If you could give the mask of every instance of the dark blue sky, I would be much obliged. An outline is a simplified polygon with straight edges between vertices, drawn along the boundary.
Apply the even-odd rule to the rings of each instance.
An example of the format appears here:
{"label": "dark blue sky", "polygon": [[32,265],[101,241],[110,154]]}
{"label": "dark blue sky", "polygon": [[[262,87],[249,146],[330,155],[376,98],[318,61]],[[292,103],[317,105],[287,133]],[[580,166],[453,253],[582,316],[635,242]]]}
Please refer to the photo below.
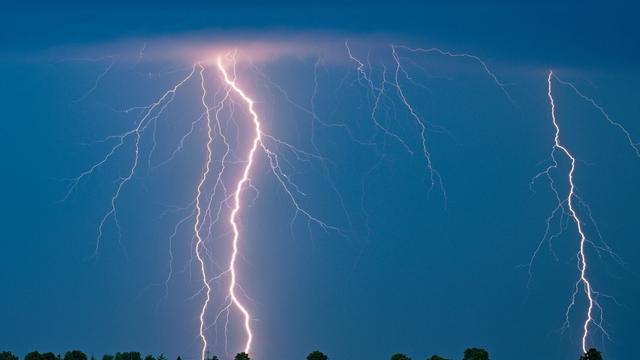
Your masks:
{"label": "dark blue sky", "polygon": [[[96,259],[89,259],[95,246],[96,228],[107,207],[113,183],[128,161],[124,153],[86,182],[64,203],[65,178],[75,176],[107,151],[105,144],[88,143],[129,127],[134,118],[112,111],[152,102],[162,91],[185,75],[179,64],[164,62],[117,62],[86,100],[74,101],[88,90],[108,62],[70,61],[63,49],[69,46],[92,46],[123,39],[147,40],[186,33],[283,32],[333,31],[351,36],[374,34],[427,47],[436,46],[480,55],[503,81],[514,100],[510,101],[475,63],[433,56],[410,55],[413,79],[424,87],[406,84],[408,95],[422,116],[447,130],[430,132],[430,149],[447,191],[446,207],[439,191],[429,191],[421,158],[409,156],[397,142],[377,134],[374,148],[357,144],[341,129],[318,129],[317,146],[331,162],[330,172],[344,206],[318,165],[295,168],[293,177],[310,194],[304,203],[320,216],[346,230],[346,238],[312,227],[311,238],[303,220],[290,227],[293,210],[262,158],[255,167],[255,181],[260,193],[242,215],[244,238],[240,275],[254,319],[256,357],[264,359],[302,359],[311,349],[324,349],[333,359],[388,358],[393,352],[406,352],[416,360],[437,353],[457,360],[466,346],[485,346],[495,359],[572,359],[578,357],[584,302],[579,298],[569,330],[559,333],[576,275],[575,250],[578,242],[572,223],[553,243],[555,254],[545,246],[536,260],[529,289],[524,267],[541,237],[555,200],[544,181],[531,193],[528,181],[540,170],[551,149],[553,132],[546,95],[546,70],[552,68],[593,97],[638,140],[640,136],[639,88],[637,6],[629,2],[534,2],[530,4],[464,1],[432,4],[392,3],[244,4],[116,2],[96,6],[83,3],[5,5],[1,13],[0,92],[4,113],[2,239],[0,243],[0,348],[23,355],[32,350],[62,352],[77,347],[93,355],[130,350],[198,359],[197,319],[200,305],[199,277],[187,267],[191,237],[187,228],[177,234],[175,272],[166,298],[161,285],[167,273],[168,238],[181,214],[160,215],[169,208],[189,204],[202,162],[202,131],[197,131],[178,161],[157,170],[142,169],[121,198],[123,235],[120,245],[111,226]],[[624,260],[624,266],[590,249],[591,275],[596,288],[618,300],[601,299],[611,340],[603,340],[597,330],[590,343],[604,349],[608,359],[632,359],[638,324],[640,246],[637,237],[640,164],[621,134],[568,88],[556,84],[558,113],[565,143],[578,155],[576,182],[582,198],[589,204],[602,236]],[[355,84],[355,66],[322,66],[316,107],[320,118],[349,125],[356,137],[373,135],[368,118],[371,103],[364,89]],[[271,132],[309,151],[309,115],[297,110],[253,71],[240,78],[254,89],[262,113]],[[312,94],[313,59],[301,58],[263,65],[264,72],[290,92],[294,101],[308,105]],[[187,86],[163,119],[159,137],[173,146],[198,112],[198,83]],[[397,130],[418,150],[417,130],[408,116],[389,104],[381,118],[399,124]],[[374,65],[391,65],[389,55],[379,48],[373,54]],[[224,355],[224,346],[211,330],[212,352]],[[232,329],[229,352],[236,352],[242,337]],[[353,50],[364,59],[370,46],[355,41]],[[564,162],[557,174],[560,191],[566,191]],[[160,161],[171,149],[161,148],[152,162]],[[587,235],[597,239],[597,231],[590,223]],[[120,55],[102,53],[94,48],[87,56]]]}

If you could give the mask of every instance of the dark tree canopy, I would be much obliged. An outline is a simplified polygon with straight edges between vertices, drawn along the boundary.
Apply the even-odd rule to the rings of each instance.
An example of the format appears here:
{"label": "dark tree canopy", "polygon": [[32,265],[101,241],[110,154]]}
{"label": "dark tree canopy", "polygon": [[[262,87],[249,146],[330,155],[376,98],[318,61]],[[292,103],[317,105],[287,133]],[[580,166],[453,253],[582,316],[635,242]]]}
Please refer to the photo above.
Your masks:
{"label": "dark tree canopy", "polygon": [[430,357],[426,359],[429,360],[449,360],[451,359],[447,359],[442,357],[438,355],[433,355]]}
{"label": "dark tree canopy", "polygon": [[395,354],[391,357],[391,360],[411,360],[407,355],[399,353]]}
{"label": "dark tree canopy", "polygon": [[596,349],[594,348],[590,348],[584,355],[580,357],[580,360],[603,360],[602,354]]}
{"label": "dark tree canopy", "polygon": [[1,353],[0,351],[0,360],[18,360],[18,357],[13,354],[10,352],[6,351],[2,351]]}
{"label": "dark tree canopy", "polygon": [[59,356],[57,356],[53,353],[52,352],[48,352],[46,353],[42,353],[40,356],[40,360],[59,360]]}
{"label": "dark tree canopy", "polygon": [[248,354],[244,352],[242,352],[235,355],[234,360],[251,360]]}
{"label": "dark tree canopy", "polygon": [[87,355],[82,352],[78,350],[71,350],[73,351],[66,352],[64,356],[64,360],[87,360]]}
{"label": "dark tree canopy", "polygon": [[153,355],[149,354],[150,355],[146,355],[144,359],[145,360],[156,360],[156,359]]}
{"label": "dark tree canopy", "polygon": [[24,360],[40,360],[42,355],[38,351],[34,351],[25,355]]}
{"label": "dark tree canopy", "polygon": [[463,360],[489,360],[489,354],[486,350],[479,348],[470,348],[465,350]]}
{"label": "dark tree canopy", "polygon": [[167,360],[166,356],[162,353],[158,355],[157,360]]}
{"label": "dark tree canopy", "polygon": [[34,351],[29,353],[25,356],[25,360],[59,360],[59,356],[57,356],[51,352],[43,353],[39,353],[38,351]]}
{"label": "dark tree canopy", "polygon": [[114,360],[114,356],[109,354],[105,354],[104,356],[103,354],[102,360]]}
{"label": "dark tree canopy", "polygon": [[41,356],[41,360],[60,360],[60,355],[55,355],[55,354],[51,352],[46,352],[48,353],[43,353]]}
{"label": "dark tree canopy", "polygon": [[114,360],[142,360],[142,358],[140,352],[117,352],[115,356]]}
{"label": "dark tree canopy", "polygon": [[307,357],[305,358],[308,360],[328,360],[328,356],[323,353],[319,351],[314,351],[310,353],[309,353]]}

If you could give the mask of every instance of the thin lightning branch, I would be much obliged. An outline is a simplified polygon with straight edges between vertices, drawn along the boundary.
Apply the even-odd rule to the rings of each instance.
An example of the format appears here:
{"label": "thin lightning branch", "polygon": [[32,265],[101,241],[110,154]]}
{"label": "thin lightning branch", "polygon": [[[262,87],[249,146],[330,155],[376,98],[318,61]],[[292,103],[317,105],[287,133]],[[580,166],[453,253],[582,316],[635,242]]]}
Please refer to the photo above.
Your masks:
{"label": "thin lightning branch", "polygon": [[[65,197],[65,200],[75,189],[82,179],[91,175],[99,168],[106,164],[113,156],[125,143],[128,138],[133,136],[135,145],[134,158],[128,172],[127,176],[119,178],[115,192],[112,197],[110,202],[111,206],[108,212],[104,215],[99,224],[94,256],[97,256],[105,224],[111,216],[120,234],[120,227],[117,216],[117,210],[116,203],[124,186],[132,179],[139,164],[140,148],[140,142],[142,134],[149,124],[157,119],[159,115],[166,106],[166,102],[170,102],[178,89],[192,77],[195,72],[195,64],[189,74],[172,88],[164,93],[157,101],[148,106],[137,126],[134,128],[114,137],[118,139],[117,144],[99,161],[83,172],[73,180]],[[151,116],[151,114],[159,107],[158,115]]]}
{"label": "thin lightning branch", "polygon": [[[557,258],[550,242],[555,238],[561,235],[563,228],[563,220],[568,215],[565,207],[566,203],[566,199],[562,199],[555,185],[555,181],[550,172],[558,168],[558,163],[555,154],[558,149],[554,146],[552,149],[550,156],[550,163],[545,169],[534,176],[531,180],[529,186],[531,191],[534,192],[534,185],[538,179],[544,177],[548,180],[549,186],[555,196],[556,206],[545,221],[546,226],[544,234],[542,237],[533,253],[527,266],[528,270],[528,277],[527,288],[529,288],[533,275],[533,264],[541,249],[543,244],[548,241],[549,247],[555,259]],[[559,223],[559,230],[555,233],[551,234],[552,221],[555,219],[558,213],[560,214]]]}
{"label": "thin lightning branch", "polygon": [[[338,200],[350,229],[353,230],[353,222],[345,204],[343,196],[337,187],[330,168],[333,164],[331,160],[322,156],[320,148],[315,140],[316,130],[316,124],[327,129],[342,129],[352,141],[363,146],[372,146],[372,142],[364,142],[356,138],[347,124],[328,122],[321,119],[316,110],[316,103],[319,89],[318,72],[322,58],[318,56],[313,66],[313,89],[308,108],[293,101],[287,92],[262,72],[259,73],[266,81],[283,95],[286,101],[307,114],[311,116],[310,127],[311,125],[310,143],[315,153],[303,150],[271,135],[263,133],[263,140],[269,140],[273,142],[276,149],[283,147],[294,155],[298,161],[308,163],[314,160],[318,162],[326,177],[328,183]],[[293,237],[293,224],[299,215],[303,214],[307,219],[307,226],[311,237],[310,224],[314,223],[325,231],[332,230],[341,236],[345,236],[341,229],[331,226],[316,218],[302,208],[294,196],[294,192],[306,196],[283,170],[280,164],[280,159],[284,163],[294,166],[284,155],[280,157],[262,140],[261,145],[269,160],[272,172],[289,197],[296,210],[290,224],[291,232]]]}
{"label": "thin lightning branch", "polygon": [[397,93],[403,104],[407,109],[412,117],[420,128],[421,145],[423,154],[429,173],[431,185],[430,190],[435,186],[436,181],[438,182],[446,201],[446,193],[444,190],[444,185],[441,177],[438,171],[434,169],[430,151],[429,151],[427,143],[427,127],[421,118],[408,101],[400,84],[399,75],[402,67],[395,46],[392,46],[392,55],[396,65],[394,75],[394,83]]}
{"label": "thin lightning branch", "polygon": [[168,271],[167,275],[164,282],[165,296],[166,297],[168,296],[169,288],[169,283],[173,275],[173,262],[174,258],[173,251],[173,243],[174,239],[177,235],[179,227],[184,223],[194,217],[194,213],[193,210],[190,214],[180,220],[175,224],[174,229],[172,233],[169,237],[169,241],[168,248],[169,252]]}
{"label": "thin lightning branch", "polygon": [[319,151],[315,142],[315,123],[319,124],[324,128],[338,128],[344,130],[350,138],[361,145],[369,145],[358,140],[354,137],[351,129],[346,124],[334,123],[330,123],[322,120],[317,114],[315,107],[315,98],[317,94],[318,83],[317,78],[317,69],[319,62],[314,63],[314,90],[312,96],[311,103],[309,108],[294,101],[284,88],[271,79],[262,71],[258,68],[254,67],[256,73],[264,79],[266,84],[274,89],[278,92],[281,93],[285,101],[293,106],[297,109],[311,117],[311,124],[312,128],[311,137],[311,143],[315,150],[319,153]]}
{"label": "thin lightning branch", "polygon": [[415,52],[428,53],[437,53],[446,56],[454,58],[464,58],[472,60],[478,63],[483,69],[492,79],[495,83],[502,91],[508,99],[509,101],[513,103],[513,99],[509,93],[506,89],[506,84],[502,83],[493,71],[491,71],[486,62],[479,57],[478,56],[466,53],[456,53],[438,48],[412,48],[402,45],[393,45],[394,50],[397,49],[404,49],[410,52],[417,53]]}
{"label": "thin lightning branch", "polygon": [[165,165],[174,160],[177,154],[184,149],[185,142],[188,137],[195,131],[196,125],[202,121],[205,117],[207,113],[203,113],[202,115],[193,121],[192,120],[191,126],[188,132],[187,132],[181,137],[177,146],[167,158],[161,162],[153,166],[153,170],[159,168]]}
{"label": "thin lightning branch", "polygon": [[411,156],[415,153],[402,138],[379,122],[376,116],[379,106],[382,97],[386,96],[385,91],[385,85],[390,83],[387,80],[387,67],[383,65],[382,78],[380,86],[376,86],[371,78],[371,73],[373,69],[369,65],[369,74],[365,70],[365,65],[357,58],[353,54],[348,44],[348,41],[345,41],[345,45],[349,59],[357,63],[357,67],[358,77],[364,79],[367,84],[374,99],[374,103],[372,107],[370,117],[375,126],[386,134],[400,143]]}
{"label": "thin lightning branch", "polygon": [[581,98],[589,103],[602,114],[603,117],[612,125],[618,128],[624,135],[627,141],[637,157],[640,158],[640,142],[635,142],[627,129],[623,125],[616,121],[612,119],[602,106],[593,99],[585,95],[573,84],[569,82],[561,80],[558,76],[554,74],[553,77],[560,83],[564,85],[568,86]]}
{"label": "thin lightning branch", "polygon": [[115,57],[113,56],[107,56],[107,57],[110,61],[109,63],[102,72],[98,75],[94,81],[94,83],[90,89],[88,90],[82,95],[73,101],[76,103],[80,102],[84,100],[92,94],[97,88],[100,82],[104,76],[106,76],[115,64]]}
{"label": "thin lightning branch", "polygon": [[444,184],[438,171],[434,168],[427,140],[427,124],[414,109],[408,100],[400,83],[399,77],[399,73],[404,71],[401,65],[395,46],[392,46],[392,54],[395,64],[393,82],[387,81],[387,68],[383,67],[381,86],[377,87],[374,83],[370,74],[366,70],[367,66],[360,60],[354,56],[347,40],[345,42],[348,58],[357,64],[356,68],[358,75],[358,80],[363,79],[367,85],[373,97],[374,101],[370,117],[375,126],[386,134],[400,143],[411,156],[414,152],[401,137],[384,126],[377,120],[376,115],[381,97],[385,96],[385,85],[389,84],[396,89],[396,92],[400,100],[412,118],[420,128],[420,134],[422,153],[430,179],[430,191],[438,184],[446,200],[446,193],[444,189]]}
{"label": "thin lightning branch", "polygon": [[[224,108],[225,103],[229,97],[230,93],[230,89],[227,89],[224,97],[220,102],[215,112],[216,128],[218,134],[222,139],[225,146],[225,151],[221,159],[221,167],[215,182],[207,209],[207,215],[209,219],[209,227],[208,232],[210,237],[213,232],[213,227],[218,221],[223,208],[231,197],[227,192],[227,188],[223,182],[222,177],[226,169],[227,159],[230,155],[231,147],[222,129],[220,119],[220,114]],[[218,192],[218,188],[222,188],[224,199],[220,201],[214,216],[211,210],[213,200],[215,199]]]}
{"label": "thin lightning branch", "polygon": [[374,105],[371,112],[371,118],[375,125],[387,135],[398,141],[405,149],[411,156],[415,153],[402,138],[394,132],[393,132],[379,122],[376,116],[379,106],[381,99],[385,93],[385,85],[388,84],[387,77],[387,67],[383,66],[382,78],[380,86],[377,95],[375,96],[375,100]]}

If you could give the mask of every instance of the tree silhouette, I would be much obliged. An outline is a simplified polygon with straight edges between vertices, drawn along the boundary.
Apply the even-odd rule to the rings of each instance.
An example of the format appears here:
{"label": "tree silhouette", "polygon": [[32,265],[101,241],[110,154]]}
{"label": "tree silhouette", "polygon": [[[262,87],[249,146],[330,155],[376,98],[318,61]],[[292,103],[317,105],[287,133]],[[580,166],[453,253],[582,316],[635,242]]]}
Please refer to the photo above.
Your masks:
{"label": "tree silhouette", "polygon": [[162,353],[158,355],[157,360],[167,360],[166,356]]}
{"label": "tree silhouette", "polygon": [[429,360],[449,360],[451,359],[446,359],[442,357],[441,357],[438,355],[433,355],[430,357],[426,359]]}
{"label": "tree silhouette", "polygon": [[53,352],[42,353],[40,359],[43,360],[60,360],[59,354],[57,357]]}
{"label": "tree silhouette", "polygon": [[248,354],[244,352],[240,352],[239,354],[238,352],[234,358],[234,360],[251,360]]}
{"label": "tree silhouette", "polygon": [[113,360],[142,360],[142,358],[140,352],[121,352],[123,353],[118,352],[117,354],[116,352],[115,359]]}
{"label": "tree silhouette", "polygon": [[25,355],[24,360],[40,360],[42,355],[37,351],[33,351]]}
{"label": "tree silhouette", "polygon": [[144,360],[156,360],[156,359],[153,355],[149,354],[145,356]]}
{"label": "tree silhouette", "polygon": [[2,351],[1,353],[0,351],[0,360],[19,360],[17,356],[16,356],[10,352],[6,351]]}
{"label": "tree silhouette", "polygon": [[25,356],[25,359],[34,360],[60,360],[58,355],[57,356],[51,352],[44,353],[40,353],[37,351],[33,351]]}
{"label": "tree silhouette", "polygon": [[328,356],[323,353],[319,351],[314,351],[310,353],[309,353],[306,358],[308,360],[328,360]]}
{"label": "tree silhouette", "polygon": [[596,349],[594,348],[590,348],[584,355],[580,357],[580,360],[603,360],[602,354]]}
{"label": "tree silhouette", "polygon": [[391,360],[411,360],[407,355],[399,353],[395,354],[391,357]]}
{"label": "tree silhouette", "polygon": [[469,348],[464,351],[464,356],[463,360],[489,360],[489,354],[486,350],[479,348]]}
{"label": "tree silhouette", "polygon": [[82,352],[78,350],[71,350],[73,351],[66,352],[64,356],[64,360],[87,360],[87,355]]}
{"label": "tree silhouette", "polygon": [[109,354],[105,354],[104,356],[103,354],[102,360],[114,360],[114,356]]}

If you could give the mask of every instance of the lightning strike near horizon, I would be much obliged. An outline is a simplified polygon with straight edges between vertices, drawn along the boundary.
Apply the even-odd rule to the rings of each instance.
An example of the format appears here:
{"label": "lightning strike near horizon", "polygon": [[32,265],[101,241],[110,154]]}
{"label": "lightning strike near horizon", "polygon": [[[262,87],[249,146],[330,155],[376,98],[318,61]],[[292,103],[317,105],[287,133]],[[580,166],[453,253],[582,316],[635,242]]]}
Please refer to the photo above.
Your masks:
{"label": "lightning strike near horizon", "polygon": [[[561,141],[561,127],[557,116],[556,103],[553,93],[553,82],[569,87],[580,98],[584,100],[600,113],[608,123],[621,131],[635,155],[639,157],[638,144],[634,142],[629,131],[620,123],[612,119],[608,113],[596,101],[582,93],[574,84],[560,79],[553,71],[549,71],[547,77],[547,96],[550,106],[550,115],[554,131],[554,142],[547,166],[533,177],[530,183],[531,191],[539,178],[546,178],[557,204],[545,221],[545,232],[534,250],[528,265],[529,275],[529,282],[531,282],[533,263],[540,252],[543,244],[547,241],[551,254],[557,258],[551,242],[567,230],[570,222],[574,224],[579,240],[576,256],[578,273],[578,278],[574,285],[565,314],[565,319],[562,327],[563,331],[570,327],[570,313],[576,305],[579,292],[584,294],[587,305],[582,327],[581,342],[581,349],[583,353],[587,352],[592,328],[597,328],[607,339],[612,340],[604,325],[604,310],[599,301],[600,296],[609,299],[618,304],[615,298],[595,290],[589,276],[589,260],[587,252],[589,247],[599,254],[604,253],[608,255],[618,263],[623,264],[622,260],[604,240],[591,212],[591,208],[578,193],[575,181],[577,159],[573,152]],[[560,183],[552,173],[559,171],[561,166],[558,154],[562,154],[569,162],[569,168],[566,177],[568,191],[566,195],[562,195],[558,187]],[[588,237],[585,228],[585,222],[592,224],[600,243],[596,242]],[[552,222],[557,223],[557,230],[552,231]]]}
{"label": "lightning strike near horizon", "polygon": [[[97,257],[107,221],[112,217],[120,240],[121,232],[117,209],[117,202],[124,188],[134,177],[141,161],[143,135],[149,130],[152,141],[151,150],[146,154],[148,169],[157,169],[176,159],[177,155],[184,150],[188,138],[194,136],[205,124],[205,158],[192,202],[169,212],[189,211],[177,221],[169,238],[169,251],[168,272],[163,283],[165,298],[168,293],[169,283],[174,273],[174,241],[181,226],[192,221],[192,245],[194,253],[188,264],[194,261],[198,264],[202,286],[192,297],[203,295],[204,299],[200,310],[198,336],[202,344],[200,356],[204,360],[209,347],[206,331],[216,324],[222,314],[227,313],[224,328],[226,350],[229,321],[229,313],[233,308],[240,312],[246,339],[242,350],[249,353],[254,335],[251,328],[251,316],[240,295],[250,299],[238,283],[237,262],[240,252],[241,231],[238,218],[243,208],[243,192],[248,189],[257,190],[251,182],[251,173],[259,150],[264,154],[272,173],[296,211],[291,223],[300,215],[307,219],[308,226],[315,224],[324,231],[334,231],[341,234],[341,230],[319,219],[299,203],[298,196],[307,196],[282,167],[278,153],[267,144],[265,140],[292,153],[300,162],[325,161],[322,157],[303,150],[262,130],[259,117],[254,107],[254,101],[238,84],[236,78],[236,62],[232,53],[217,56],[215,66],[222,80],[222,86],[214,96],[214,106],[208,105],[206,66],[201,62],[194,63],[189,74],[149,106],[140,106],[124,111],[143,110],[134,127],[121,134],[107,137],[100,142],[116,141],[103,158],[71,181],[65,200],[81,182],[107,163],[119,152],[124,152],[128,142],[133,143],[132,161],[126,176],[118,178],[110,203],[111,207],[103,216],[99,224],[94,256]],[[180,138],[178,144],[166,159],[152,166],[151,157],[158,144],[156,139],[157,121],[174,99],[177,91],[197,74],[199,78],[200,101],[203,111],[201,115],[190,122],[190,128]],[[227,132],[231,123],[236,125],[236,145],[243,137],[236,122],[233,97],[237,97],[250,116],[253,129],[248,155],[244,159],[236,160]],[[231,234],[231,251],[227,260],[228,266],[216,275],[211,275],[210,265],[221,268],[214,260],[207,242],[223,239],[227,234]],[[226,305],[219,311],[211,325],[207,321],[207,313],[213,297],[214,283],[227,279],[229,283],[224,297]],[[231,187],[226,178],[229,167],[241,165],[240,176]],[[228,221],[231,231],[220,231],[225,226],[221,221],[225,209],[229,210]],[[223,125],[223,111],[228,108],[226,116],[227,126]],[[214,153],[219,146],[223,146],[221,156]],[[231,72],[225,67],[225,63],[232,68]],[[216,139],[222,139],[218,145]]]}
{"label": "lightning strike near horizon", "polygon": [[229,262],[229,270],[231,277],[228,293],[233,303],[244,316],[244,326],[247,338],[244,348],[244,352],[249,353],[253,336],[250,323],[251,319],[249,312],[236,295],[236,262],[239,250],[238,245],[240,235],[236,217],[241,208],[241,193],[245,184],[249,179],[251,169],[254,162],[254,155],[261,141],[261,131],[259,118],[254,108],[254,102],[251,98],[247,96],[243,90],[239,88],[234,79],[230,78],[222,63],[222,57],[218,56],[217,61],[217,65],[224,78],[224,80],[243,101],[247,104],[248,110],[251,115],[253,123],[255,127],[255,133],[242,175],[236,186],[234,194],[234,206],[230,216],[229,221],[233,229],[233,239],[232,248],[233,248]]}
{"label": "lightning strike near horizon", "polygon": [[[588,307],[585,320],[583,325],[582,348],[583,353],[587,353],[587,342],[589,335],[589,327],[594,320],[593,315],[594,307],[598,307],[602,311],[600,306],[595,299],[594,291],[588,277],[587,271],[588,261],[585,250],[587,239],[583,226],[583,222],[579,216],[575,207],[576,192],[574,180],[574,176],[576,167],[576,159],[572,153],[562,143],[560,139],[561,131],[556,115],[556,111],[555,102],[552,91],[552,84],[553,72],[550,70],[547,78],[548,86],[548,97],[550,105],[550,114],[555,131],[554,136],[554,147],[551,156],[556,165],[555,151],[561,151],[570,161],[570,168],[567,175],[567,179],[569,186],[569,191],[564,202],[566,202],[570,216],[575,223],[576,229],[579,235],[579,250],[577,254],[579,273],[579,278],[576,284],[576,291],[572,296],[572,301],[567,312],[574,305],[576,293],[579,285],[581,284],[588,301]],[[602,324],[597,324],[600,328]]]}
{"label": "lightning strike near horizon", "polygon": [[207,153],[207,157],[201,179],[197,187],[197,193],[195,199],[195,207],[196,211],[193,231],[197,239],[195,246],[196,255],[201,268],[201,273],[203,284],[206,289],[205,294],[205,298],[200,315],[200,334],[203,344],[201,356],[203,360],[206,358],[206,353],[208,346],[207,340],[204,333],[205,323],[205,315],[211,296],[211,289],[206,270],[205,263],[202,252],[205,245],[202,237],[200,233],[202,218],[201,199],[203,190],[203,186],[207,180],[211,167],[213,156],[212,152],[213,138],[213,132],[211,122],[210,109],[206,102],[206,97],[207,93],[205,84],[204,67],[198,63],[200,69],[199,73],[201,81],[202,94],[201,101],[206,114],[207,134],[207,141],[206,145]]}

